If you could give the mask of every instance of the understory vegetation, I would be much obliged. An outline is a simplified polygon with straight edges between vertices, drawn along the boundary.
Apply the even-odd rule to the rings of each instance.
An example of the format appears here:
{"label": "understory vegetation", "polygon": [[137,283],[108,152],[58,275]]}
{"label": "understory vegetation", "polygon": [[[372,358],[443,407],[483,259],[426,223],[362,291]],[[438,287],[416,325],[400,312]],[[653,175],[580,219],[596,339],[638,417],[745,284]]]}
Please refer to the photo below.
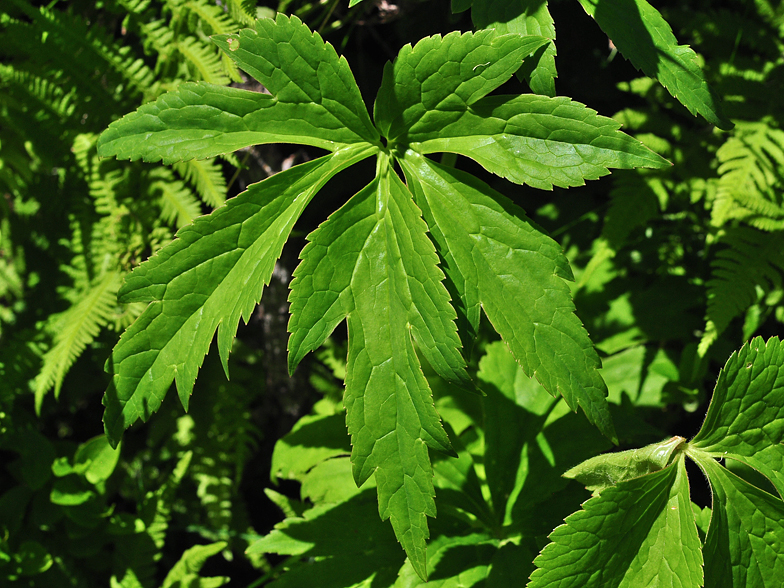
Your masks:
{"label": "understory vegetation", "polygon": [[611,0],[143,0],[3,1],[0,11],[0,584],[12,586],[414,588],[593,587],[773,587],[784,577],[784,165],[784,4],[776,0],[669,1]]}

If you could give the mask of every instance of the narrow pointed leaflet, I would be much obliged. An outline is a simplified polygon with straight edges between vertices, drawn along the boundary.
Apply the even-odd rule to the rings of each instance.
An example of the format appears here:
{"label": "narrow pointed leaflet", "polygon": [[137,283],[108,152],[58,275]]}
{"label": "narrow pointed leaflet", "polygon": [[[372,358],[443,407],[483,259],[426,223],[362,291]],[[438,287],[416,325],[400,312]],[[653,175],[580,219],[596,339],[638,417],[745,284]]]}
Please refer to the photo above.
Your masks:
{"label": "narrow pointed leaflet", "polygon": [[713,458],[697,460],[708,476],[713,493],[712,514],[704,546],[706,586],[714,588],[749,588],[779,586],[784,576],[784,502],[748,483],[718,464]]}
{"label": "narrow pointed leaflet", "polygon": [[348,428],[352,438],[352,458],[355,481],[360,485],[375,473],[381,519],[389,519],[417,574],[426,577],[425,543],[428,536],[426,516],[435,516],[434,490],[427,446],[451,453],[451,447],[433,405],[432,396],[420,366],[413,342],[439,373],[456,382],[467,382],[452,310],[432,243],[427,238],[425,225],[409,193],[383,156],[379,156],[378,178],[328,219],[310,238],[292,284],[290,356],[293,364],[309,350],[321,344],[342,319],[347,317],[349,344],[345,398]]}
{"label": "narrow pointed leaflet", "polygon": [[295,222],[313,196],[334,173],[372,154],[375,148],[361,144],[286,170],[250,188],[207,217],[201,217],[178,232],[178,238],[131,273],[118,294],[123,302],[154,301],[124,334],[107,362],[113,380],[104,398],[105,409],[104,422],[107,434],[115,444],[124,430],[139,418],[145,420],[158,409],[172,381],[176,380],[180,400],[186,409],[198,370],[218,327],[218,348],[225,366],[240,316],[247,321],[272,273],[274,265]]}
{"label": "narrow pointed leaflet", "polygon": [[493,28],[498,34],[513,33],[524,35],[539,35],[551,41],[537,51],[518,72],[518,76],[525,78],[532,92],[552,97],[556,95],[555,82],[557,75],[555,60],[556,52],[554,23],[549,11],[546,0],[519,0],[513,3],[506,0],[484,0],[474,4],[471,13],[472,20],[477,28]]}
{"label": "narrow pointed leaflet", "polygon": [[705,421],[698,434],[690,444],[713,457],[735,459],[761,472],[773,483],[780,495],[784,497],[784,346],[777,336],[766,342],[758,337],[745,345],[730,357],[719,375]]}
{"label": "narrow pointed leaflet", "polygon": [[720,99],[708,84],[700,67],[697,54],[688,46],[678,44],[670,26],[658,11],[645,0],[578,0],[586,12],[593,18],[621,53],[648,76],[655,78],[694,115],[700,114],[709,122],[722,129],[730,129],[735,125],[724,115]]}
{"label": "narrow pointed leaflet", "polygon": [[442,166],[409,151],[401,162],[417,202],[423,210],[434,238],[443,240],[439,248],[450,252],[455,264],[447,270],[449,277],[458,276],[453,283],[466,285],[462,293],[464,307],[471,309],[479,303],[528,376],[534,377],[553,395],[561,394],[573,411],[581,407],[590,421],[612,440],[616,438],[606,400],[607,389],[597,370],[601,364],[586,331],[576,316],[566,280],[572,279],[571,270],[557,243],[539,231],[512,202],[469,174]]}

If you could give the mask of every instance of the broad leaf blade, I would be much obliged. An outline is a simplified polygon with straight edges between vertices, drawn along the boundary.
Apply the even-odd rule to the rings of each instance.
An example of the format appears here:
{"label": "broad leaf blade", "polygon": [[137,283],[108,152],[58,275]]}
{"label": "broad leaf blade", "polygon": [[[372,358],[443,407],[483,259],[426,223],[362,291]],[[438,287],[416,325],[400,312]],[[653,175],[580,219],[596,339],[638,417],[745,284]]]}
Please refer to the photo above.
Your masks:
{"label": "broad leaf blade", "polygon": [[[288,17],[279,12],[275,19],[265,18],[257,20],[255,29],[244,29],[237,35],[216,35],[212,40],[233,59],[239,67],[257,79],[281,104],[288,106],[293,117],[307,122],[317,129],[326,129],[324,137],[339,136],[338,131],[344,128],[354,133],[354,141],[361,140],[373,143],[378,142],[378,132],[372,123],[358,87],[346,59],[338,56],[334,48],[295,16]],[[319,110],[311,110],[311,105],[318,106]]]}
{"label": "broad leaf blade", "polygon": [[[303,262],[294,273],[290,296],[291,308],[289,355],[290,370],[294,369],[304,355],[320,346],[354,306],[349,287],[362,249],[379,222],[376,212],[379,184],[374,182],[353,198],[307,238],[309,242],[302,254]],[[390,176],[392,202],[385,213],[394,230],[391,245],[390,271],[395,273],[395,295],[408,310],[407,320],[421,352],[439,375],[448,381],[469,388],[473,387],[465,370],[465,362],[459,350],[461,346],[454,321],[457,316],[450,304],[449,295],[443,283],[444,275],[438,267],[438,259],[433,245],[426,235],[427,228],[407,191],[395,176]]]}
{"label": "broad leaf blade", "polygon": [[586,179],[596,179],[609,173],[609,168],[625,169],[639,167],[663,168],[671,164],[638,141],[619,130],[620,123],[602,116],[582,104],[565,97],[552,98],[529,94],[516,96],[492,96],[483,99],[461,113],[457,113],[439,129],[410,133],[411,148],[421,153],[452,152],[471,158],[491,172],[518,184],[527,184],[540,189],[550,189],[554,186],[569,187],[583,185]]}
{"label": "broad leaf blade", "polygon": [[101,157],[115,156],[121,159],[172,162],[212,157],[256,144],[283,142],[310,145],[332,151],[357,142],[377,143],[378,138],[347,62],[337,56],[334,49],[297,19],[278,15],[277,21],[262,19],[257,22],[257,29],[245,29],[238,35],[221,35],[214,37],[215,42],[244,69],[257,78],[272,95],[203,83],[188,83],[112,123],[99,139],[98,147]]}
{"label": "broad leaf blade", "polygon": [[661,471],[624,482],[606,489],[598,496],[586,501],[582,510],[567,517],[566,522],[549,536],[552,541],[534,561],[538,568],[532,575],[528,588],[542,588],[554,586],[561,588],[635,588],[641,586],[670,586],[682,588],[697,588],[703,585],[701,547],[691,506],[684,459],[681,455],[676,463]]}
{"label": "broad leaf blade", "polygon": [[687,46],[679,45],[669,25],[658,11],[645,0],[578,0],[586,12],[592,16],[622,54],[647,75],[655,78],[694,115],[700,114],[709,122],[722,129],[732,129],[733,123],[723,115],[720,99],[708,84],[699,66],[696,53]]}
{"label": "broad leaf blade", "polygon": [[469,106],[508,80],[518,68],[523,58],[547,42],[545,38],[514,35],[497,36],[491,29],[474,33],[451,33],[443,37],[437,35],[423,39],[413,47],[407,45],[402,48],[393,64],[387,64],[374,108],[374,117],[381,132],[392,142],[407,144],[410,134],[433,133],[466,110]]}
{"label": "broad leaf blade", "polygon": [[518,0],[514,2],[507,0],[484,0],[473,5],[471,16],[475,26],[481,29],[494,29],[497,34],[513,33],[523,35],[535,35],[544,37],[552,42],[539,49],[536,53],[518,72],[527,82],[534,93],[555,97],[555,79],[557,75],[555,60],[556,52],[554,23],[548,9],[546,0]]}
{"label": "broad leaf blade", "polygon": [[726,457],[739,460],[764,474],[772,481],[780,495],[784,496],[784,344],[775,336],[766,342],[758,336],[731,356],[720,373],[704,424],[691,444],[703,451],[717,457]]}
{"label": "broad leaf blade", "polygon": [[299,165],[254,185],[208,217],[202,217],[178,232],[177,239],[135,270],[118,293],[123,301],[154,301],[121,338],[106,364],[113,380],[104,397],[106,434],[116,444],[124,429],[140,418],[146,421],[150,414],[158,409],[171,383],[175,379],[182,404],[186,409],[196,375],[218,326],[218,348],[225,366],[240,316],[247,320],[272,272],[275,263],[294,223],[312,197],[329,178],[342,169],[372,154],[376,148],[360,145]]}
{"label": "broad leaf blade", "polygon": [[743,588],[779,586],[784,575],[784,502],[749,484],[709,457],[697,461],[708,475],[713,492],[713,502],[712,515],[704,546],[706,586],[714,588]]}
{"label": "broad leaf blade", "polygon": [[375,213],[376,195],[379,183],[374,181],[354,196],[307,237],[308,243],[300,254],[302,261],[294,271],[289,298],[291,315],[289,322],[288,363],[291,374],[305,356],[322,345],[340,322],[344,320],[354,305],[351,288],[354,270],[363,247],[378,222]]}
{"label": "broad leaf blade", "polygon": [[379,501],[379,513],[383,521],[390,517],[395,533],[420,577],[426,578],[426,541],[429,535],[426,518],[435,516],[434,490],[427,446],[446,451],[452,450],[434,407],[429,387],[423,375],[414,349],[409,320],[409,310],[399,295],[401,277],[394,211],[411,198],[394,173],[388,170],[379,183],[377,204],[378,222],[364,244],[357,261],[352,279],[353,310],[348,315],[349,344],[345,400],[349,433],[352,437],[354,473],[358,486],[375,472]]}
{"label": "broad leaf blade", "polygon": [[666,467],[674,454],[685,442],[684,438],[676,436],[666,441],[649,445],[642,448],[600,455],[585,461],[564,473],[564,477],[574,479],[585,485],[587,489],[597,494],[603,490],[620,482],[658,471]]}
{"label": "broad leaf blade", "polygon": [[409,193],[384,157],[380,160],[378,177],[310,235],[292,286],[289,352],[291,368],[309,351],[320,345],[343,318],[347,318],[349,343],[345,399],[349,432],[352,436],[354,473],[358,486],[375,473],[379,499],[379,512],[383,520],[389,518],[417,573],[424,577],[426,568],[425,547],[428,532],[426,516],[435,516],[434,490],[427,446],[447,452],[452,451],[432,402],[431,392],[420,366],[413,341],[440,375],[456,383],[469,384],[448,296],[433,245],[426,236],[426,227]]}
{"label": "broad leaf blade", "polygon": [[[607,390],[598,372],[600,361],[584,328],[575,313],[566,279],[572,279],[571,270],[557,243],[538,230],[512,202],[469,174],[442,166],[409,151],[402,163],[411,187],[431,227],[439,227],[432,236],[446,240],[438,248],[451,251],[455,264],[451,272],[460,274],[462,283],[471,285],[488,317],[529,377],[534,377],[553,395],[561,394],[573,411],[580,405],[590,421],[611,439],[616,439],[606,400]],[[469,308],[472,300],[464,300],[464,305]]]}

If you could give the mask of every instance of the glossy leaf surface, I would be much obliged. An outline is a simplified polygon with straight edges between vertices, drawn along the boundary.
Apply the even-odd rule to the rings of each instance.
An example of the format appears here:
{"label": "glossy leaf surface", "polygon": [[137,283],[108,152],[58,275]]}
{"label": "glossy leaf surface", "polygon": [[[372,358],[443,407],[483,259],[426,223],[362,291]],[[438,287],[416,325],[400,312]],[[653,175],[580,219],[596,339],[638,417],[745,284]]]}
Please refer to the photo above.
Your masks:
{"label": "glossy leaf surface", "polygon": [[573,410],[581,407],[590,421],[611,439],[616,438],[606,402],[606,388],[597,371],[600,361],[582,325],[576,316],[566,281],[572,278],[568,263],[557,244],[530,223],[522,211],[507,199],[472,176],[409,153],[403,164],[417,200],[428,222],[441,250],[449,250],[456,264],[447,270],[449,276],[459,276],[452,282],[464,286],[460,293],[464,307],[470,309],[480,304],[527,374],[535,378],[553,395],[561,394]]}
{"label": "glossy leaf surface", "polygon": [[722,129],[730,129],[734,124],[724,116],[719,97],[708,84],[700,67],[696,53],[687,46],[678,44],[670,26],[658,11],[645,0],[578,0],[586,12],[593,17],[615,46],[636,67],[649,76],[655,78],[694,115],[700,114],[709,122]]}
{"label": "glossy leaf surface", "polygon": [[563,588],[629,588],[654,585],[662,587],[695,588],[702,586],[702,553],[689,497],[689,490],[684,460],[682,456],[674,464],[658,472],[619,483],[586,502],[582,510],[567,517],[566,522],[549,536],[552,541],[534,561],[538,568],[532,575],[528,588],[556,587]]}

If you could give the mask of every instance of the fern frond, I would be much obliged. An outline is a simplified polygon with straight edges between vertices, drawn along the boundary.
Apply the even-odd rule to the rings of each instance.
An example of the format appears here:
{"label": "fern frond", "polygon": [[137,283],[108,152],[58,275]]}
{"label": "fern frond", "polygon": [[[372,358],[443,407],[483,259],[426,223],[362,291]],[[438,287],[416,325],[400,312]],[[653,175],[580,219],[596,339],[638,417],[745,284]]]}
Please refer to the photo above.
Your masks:
{"label": "fern frond", "polygon": [[220,59],[216,53],[212,51],[196,38],[188,36],[177,42],[177,49],[185,58],[190,65],[192,73],[197,73],[197,77],[207,82],[219,85],[227,85],[230,81],[228,77],[223,72]]}
{"label": "fern frond", "polygon": [[174,32],[163,19],[159,19],[145,23],[140,26],[144,38],[143,42],[146,50],[151,50],[158,54],[158,62],[165,61],[170,58],[170,54],[175,48],[173,44]]}
{"label": "fern frond", "polygon": [[220,7],[213,3],[211,4],[203,0],[188,0],[183,7],[196,15],[201,22],[202,28],[206,28],[205,33],[209,35],[216,34],[228,34],[236,32],[241,28],[239,23],[235,23]]}
{"label": "fern frond", "polygon": [[782,172],[784,168],[784,132],[763,123],[756,123],[752,126],[748,124],[735,136],[726,141],[717,152],[720,178],[712,212],[712,223],[716,226],[722,226],[732,219],[739,219],[762,230],[776,230],[784,221],[784,208],[782,204],[782,190],[784,183]]}
{"label": "fern frond", "polygon": [[257,0],[228,0],[226,4],[230,15],[233,20],[245,26],[249,26],[253,24],[257,17]]}
{"label": "fern frond", "polygon": [[708,306],[706,316],[706,327],[698,349],[700,356],[704,356],[712,344],[735,317],[739,316],[759,300],[758,287],[764,292],[769,292],[776,288],[781,288],[784,269],[784,233],[767,233],[741,226],[729,229],[719,240],[718,244],[726,247],[719,251],[711,265],[713,274],[707,284]]}
{"label": "fern frond", "polygon": [[216,208],[225,202],[227,191],[226,181],[221,168],[215,159],[193,160],[186,162],[174,163],[174,169],[183,179],[194,187],[203,201],[211,207]]}
{"label": "fern frond", "polygon": [[157,195],[160,199],[162,217],[166,222],[174,225],[179,228],[189,223],[202,213],[200,203],[191,190],[181,181],[176,179],[169,168],[159,167],[149,172],[150,183],[150,193]]}
{"label": "fern frond", "polygon": [[69,369],[84,350],[95,338],[103,327],[109,323],[117,307],[116,296],[122,281],[119,272],[109,272],[98,280],[81,296],[80,300],[65,312],[55,317],[53,321],[56,333],[53,347],[43,356],[43,367],[35,382],[35,399],[36,411],[39,412],[46,393],[54,386],[55,397],[58,397],[64,377]]}
{"label": "fern frond", "polygon": [[72,89],[67,92],[61,87],[49,79],[40,77],[29,72],[15,69],[10,65],[0,64],[0,82],[3,86],[14,85],[24,92],[27,105],[31,103],[35,105],[30,111],[43,111],[56,118],[61,123],[62,119],[69,118],[74,110],[73,100],[75,91]]}
{"label": "fern frond", "polygon": [[[196,25],[190,28],[205,38],[209,35],[234,33],[243,27],[242,23],[234,21],[221,7],[205,0],[189,0],[183,5],[183,9],[188,11],[196,19]],[[225,53],[219,52],[223,72],[233,81],[241,82],[242,78],[236,65]]]}
{"label": "fern frond", "polygon": [[[77,81],[76,86],[83,89],[90,88],[103,90],[107,95],[125,97],[133,93],[128,88],[141,93],[148,91],[155,78],[154,74],[141,58],[133,54],[132,47],[120,45],[97,25],[89,25],[76,15],[43,7],[36,8],[21,0],[7,0],[32,20],[30,24],[17,21],[14,25],[12,43],[23,43],[21,47],[14,47],[15,53],[20,49],[35,57],[35,62],[52,63]],[[115,86],[105,79],[103,84],[95,84],[96,71],[105,76],[108,70],[119,79],[125,83]],[[46,42],[40,42],[44,32]]]}

